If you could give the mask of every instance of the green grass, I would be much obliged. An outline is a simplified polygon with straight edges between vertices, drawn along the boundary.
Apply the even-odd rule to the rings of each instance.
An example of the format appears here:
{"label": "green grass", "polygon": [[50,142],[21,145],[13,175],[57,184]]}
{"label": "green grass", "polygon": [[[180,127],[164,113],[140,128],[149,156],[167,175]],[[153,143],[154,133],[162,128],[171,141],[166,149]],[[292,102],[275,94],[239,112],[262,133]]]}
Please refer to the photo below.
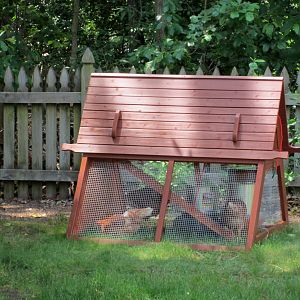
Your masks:
{"label": "green grass", "polygon": [[180,247],[170,243],[153,244],[144,246],[104,245],[86,241],[70,241],[65,238],[66,221],[60,218],[48,223],[19,221],[0,221],[0,299],[129,299],[273,299],[300,299],[300,224],[291,225],[281,232],[273,235],[261,244],[255,246],[251,252],[198,252],[185,247]]}

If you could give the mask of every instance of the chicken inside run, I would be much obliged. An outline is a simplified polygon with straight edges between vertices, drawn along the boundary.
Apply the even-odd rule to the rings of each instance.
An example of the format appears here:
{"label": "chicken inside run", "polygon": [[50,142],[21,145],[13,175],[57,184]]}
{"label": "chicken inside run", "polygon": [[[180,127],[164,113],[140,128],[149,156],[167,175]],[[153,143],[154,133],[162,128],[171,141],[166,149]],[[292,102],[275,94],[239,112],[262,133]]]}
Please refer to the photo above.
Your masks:
{"label": "chicken inside run", "polygon": [[[251,212],[253,194],[257,169],[255,165],[240,165],[176,162],[174,169],[166,214],[164,220],[164,229],[163,240],[169,240],[181,243],[201,243],[239,245],[246,243],[248,225]],[[154,240],[162,204],[162,193],[156,186],[165,184],[166,178],[166,162],[143,161],[119,162],[116,166],[113,162],[95,161],[91,167],[90,174],[97,173],[97,181],[93,180],[93,176],[87,183],[85,198],[82,208],[81,221],[78,230],[78,237],[94,237],[111,239],[142,240]],[[273,172],[268,172],[266,179],[268,187],[264,192],[262,207],[259,219],[259,227],[262,231],[281,217],[280,213],[279,194],[276,198],[276,177]],[[219,227],[219,231],[200,216],[206,217]],[[223,234],[227,232],[233,232],[233,237],[230,239]],[[111,175],[117,170],[117,177]],[[272,184],[275,185],[272,196]],[[132,170],[140,172],[132,174]],[[143,174],[142,179],[138,174]],[[188,205],[183,207],[182,203]],[[195,211],[194,215],[190,210]]]}

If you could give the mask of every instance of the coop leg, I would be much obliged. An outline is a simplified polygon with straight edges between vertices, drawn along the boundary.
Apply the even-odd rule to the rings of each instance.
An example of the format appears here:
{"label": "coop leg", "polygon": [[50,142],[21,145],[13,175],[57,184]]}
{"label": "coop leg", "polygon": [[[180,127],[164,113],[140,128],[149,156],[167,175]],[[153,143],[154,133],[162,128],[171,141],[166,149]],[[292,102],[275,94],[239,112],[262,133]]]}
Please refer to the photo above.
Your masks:
{"label": "coop leg", "polygon": [[81,162],[81,164],[77,183],[76,192],[75,191],[73,206],[68,226],[67,233],[67,237],[70,238],[76,238],[78,234],[78,221],[79,217],[82,207],[83,201],[83,197],[85,190],[88,171],[90,163],[90,159],[88,157],[84,156],[83,155]]}
{"label": "coop leg", "polygon": [[281,211],[282,215],[282,221],[287,222],[288,222],[288,211],[286,194],[286,190],[284,180],[284,172],[283,161],[281,160],[280,159],[277,167],[278,181],[278,182],[280,198]]}
{"label": "coop leg", "polygon": [[259,162],[256,177],[255,186],[252,205],[251,213],[248,228],[248,235],[246,245],[246,249],[249,250],[251,249],[255,240],[260,209],[261,203],[261,199],[263,190],[265,175],[266,168],[264,162]]}
{"label": "coop leg", "polygon": [[155,242],[159,242],[161,241],[164,223],[166,213],[167,209],[167,205],[169,200],[172,179],[172,175],[174,166],[174,161],[169,161],[168,166],[166,177],[165,185],[164,186],[162,196],[162,200],[160,208],[158,223],[157,225],[155,237]]}

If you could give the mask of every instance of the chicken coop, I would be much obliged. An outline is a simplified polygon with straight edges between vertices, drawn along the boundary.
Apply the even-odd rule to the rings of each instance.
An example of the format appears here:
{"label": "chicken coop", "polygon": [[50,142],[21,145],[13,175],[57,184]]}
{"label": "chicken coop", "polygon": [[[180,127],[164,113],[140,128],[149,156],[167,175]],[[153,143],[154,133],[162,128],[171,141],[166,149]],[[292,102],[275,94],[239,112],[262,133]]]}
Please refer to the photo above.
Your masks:
{"label": "chicken coop", "polygon": [[63,144],[62,149],[83,153],[75,197],[67,233],[68,238],[92,239],[104,243],[117,243],[138,244],[148,242],[170,241],[187,245],[200,250],[229,249],[251,249],[253,243],[266,237],[274,230],[282,227],[288,220],[284,180],[283,161],[292,150],[288,143],[283,82],[283,78],[261,77],[205,76],[172,75],[104,74],[94,73],[91,77],[84,105],[78,137],[76,144]]}

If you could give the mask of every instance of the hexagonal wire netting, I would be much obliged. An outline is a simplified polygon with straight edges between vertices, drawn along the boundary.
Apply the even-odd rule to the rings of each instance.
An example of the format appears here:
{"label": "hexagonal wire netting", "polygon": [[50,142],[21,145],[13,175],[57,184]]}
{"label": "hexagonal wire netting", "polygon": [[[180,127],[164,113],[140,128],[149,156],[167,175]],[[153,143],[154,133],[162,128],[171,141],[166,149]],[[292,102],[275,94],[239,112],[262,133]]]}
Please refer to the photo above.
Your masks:
{"label": "hexagonal wire netting", "polygon": [[220,228],[231,231],[234,237],[230,239],[213,230],[208,224],[188,214],[176,200],[172,194],[166,218],[164,239],[181,243],[199,244],[228,245],[241,245],[246,243],[248,231],[248,222],[250,215],[257,169],[256,165],[239,165],[221,164],[175,163],[174,174],[172,184],[172,191],[183,198],[197,212],[201,212],[214,223],[218,224]]}
{"label": "hexagonal wire netting", "polygon": [[150,187],[147,183],[149,179],[157,180],[163,186],[165,181],[167,162],[119,161],[109,161],[93,160],[88,171],[86,186],[83,198],[83,202],[81,212],[79,217],[78,234],[81,237],[96,237],[113,239],[146,240],[154,240],[155,230],[161,202],[161,194]]}
{"label": "hexagonal wire netting", "polygon": [[258,230],[262,231],[275,224],[282,221],[282,215],[280,202],[280,198],[278,182],[278,176],[274,167],[266,172],[263,190],[261,202],[261,206],[259,215]]}
{"label": "hexagonal wire netting", "polygon": [[[248,225],[251,209],[257,169],[257,165],[207,164],[182,162],[176,162],[174,168],[171,187],[170,199],[164,224],[164,232],[163,239],[180,243],[223,245],[244,245],[247,239]],[[114,239],[137,240],[154,240],[162,197],[161,192],[165,182],[167,167],[168,163],[164,161],[111,161],[93,160],[88,171],[87,179],[78,226],[78,233],[80,237],[96,237]],[[260,226],[270,225],[280,220],[281,216],[277,176],[272,170],[266,174],[260,217]],[[196,212],[201,213],[220,228],[232,232],[234,237],[230,239],[217,232],[202,220],[194,217],[185,210],[185,203]]]}

